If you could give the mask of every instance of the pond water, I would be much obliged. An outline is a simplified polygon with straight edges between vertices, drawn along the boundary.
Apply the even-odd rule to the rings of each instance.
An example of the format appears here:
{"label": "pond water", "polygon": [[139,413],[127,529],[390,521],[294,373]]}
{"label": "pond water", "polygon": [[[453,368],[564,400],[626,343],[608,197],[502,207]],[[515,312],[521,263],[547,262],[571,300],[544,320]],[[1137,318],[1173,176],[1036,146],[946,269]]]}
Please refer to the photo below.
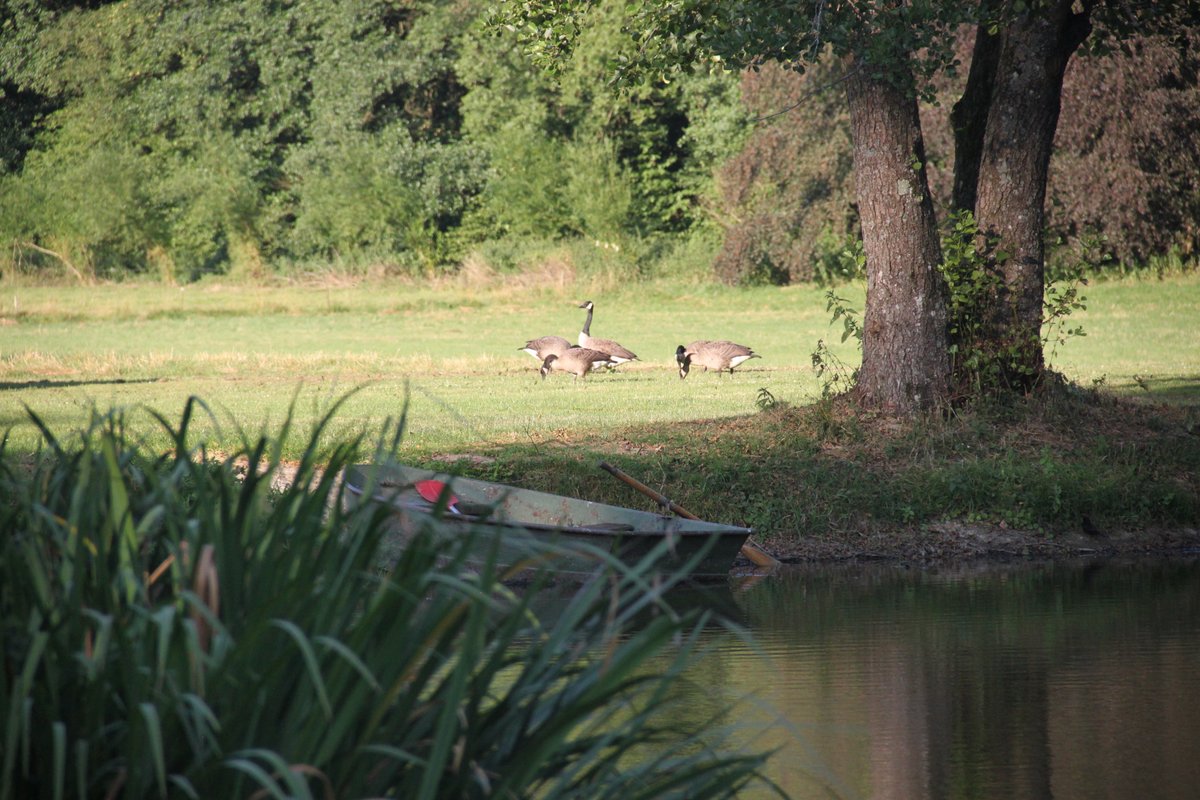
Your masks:
{"label": "pond water", "polygon": [[707,654],[689,672],[679,726],[712,725],[710,716],[735,699],[737,711],[722,718],[755,748],[779,748],[767,771],[792,798],[1002,798],[1007,799],[1200,798],[1200,557],[1166,560],[1115,561],[1052,566],[1024,564],[935,571],[909,570],[892,565],[799,568],[711,593],[714,604],[730,611],[751,632],[752,642],[716,627],[706,635]]}

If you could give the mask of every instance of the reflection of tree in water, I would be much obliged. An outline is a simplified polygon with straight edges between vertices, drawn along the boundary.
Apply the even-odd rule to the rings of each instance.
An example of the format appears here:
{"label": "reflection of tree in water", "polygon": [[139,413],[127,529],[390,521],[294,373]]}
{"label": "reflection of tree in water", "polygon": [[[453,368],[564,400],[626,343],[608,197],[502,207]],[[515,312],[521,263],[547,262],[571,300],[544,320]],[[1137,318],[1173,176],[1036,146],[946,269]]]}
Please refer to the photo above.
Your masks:
{"label": "reflection of tree in water", "polygon": [[[831,771],[847,782],[849,791],[874,798],[1002,796],[1010,798],[1184,796],[1200,777],[1200,724],[1178,709],[1200,705],[1200,690],[1184,677],[1194,674],[1200,604],[1200,576],[1195,562],[1054,566],[1020,565],[950,574],[908,572],[891,566],[813,569],[757,586],[743,598],[755,636],[771,644],[782,677],[777,699],[784,715],[816,725],[816,744]],[[1189,642],[1182,655],[1169,642]]]}

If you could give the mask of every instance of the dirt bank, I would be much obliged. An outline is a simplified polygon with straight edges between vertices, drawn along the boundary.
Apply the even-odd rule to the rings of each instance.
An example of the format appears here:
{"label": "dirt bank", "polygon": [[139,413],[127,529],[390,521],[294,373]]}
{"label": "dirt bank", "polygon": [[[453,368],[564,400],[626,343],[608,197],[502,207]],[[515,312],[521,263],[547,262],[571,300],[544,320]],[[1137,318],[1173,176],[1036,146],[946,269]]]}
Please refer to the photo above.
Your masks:
{"label": "dirt bank", "polygon": [[1039,531],[1022,531],[991,525],[951,522],[920,528],[876,532],[871,534],[848,533],[835,536],[809,537],[760,541],[763,548],[786,563],[859,560],[888,560],[916,564],[939,564],[980,560],[1051,559],[1104,556],[1152,555],[1200,553],[1200,528],[1103,531],[1050,534]]}

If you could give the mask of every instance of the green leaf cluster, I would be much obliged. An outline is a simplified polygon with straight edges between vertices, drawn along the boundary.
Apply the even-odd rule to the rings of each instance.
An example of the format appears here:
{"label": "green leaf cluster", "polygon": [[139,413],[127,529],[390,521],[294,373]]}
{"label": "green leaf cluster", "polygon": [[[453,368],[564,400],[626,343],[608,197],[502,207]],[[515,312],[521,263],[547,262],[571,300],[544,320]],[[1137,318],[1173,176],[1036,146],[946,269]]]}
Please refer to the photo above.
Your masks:
{"label": "green leaf cluster", "polygon": [[[943,228],[941,242],[943,260],[939,267],[948,293],[948,324],[952,365],[959,391],[965,395],[984,396],[1003,390],[1023,378],[1033,378],[1023,366],[1022,352],[1030,345],[1012,334],[999,336],[989,329],[989,310],[1005,302],[1003,268],[1009,255],[999,248],[996,239],[982,234],[971,211],[960,210],[949,213]],[[1087,309],[1080,287],[1087,284],[1082,263],[1077,261],[1070,270],[1065,268],[1059,278],[1048,282],[1044,294],[1041,338],[1037,344],[1052,357],[1069,338],[1086,335],[1082,325],[1069,326],[1069,317],[1073,312]]]}
{"label": "green leaf cluster", "polygon": [[[935,105],[953,96],[945,86],[967,54],[954,32],[983,19],[998,27],[1029,4],[918,2],[878,4],[576,1],[360,0],[331,4],[237,0],[216,5],[195,0],[43,3],[2,0],[0,10],[0,269],[67,272],[84,282],[149,272],[173,283],[217,272],[261,277],[271,270],[296,272],[314,266],[424,274],[453,269],[471,252],[526,242],[577,240],[575,266],[619,260],[624,271],[673,270],[674,253],[701,252],[716,278],[733,283],[823,281],[841,274],[836,255],[858,234],[850,187],[848,122],[837,87],[860,69],[889,78],[913,73],[915,90]],[[1138,29],[1167,30],[1178,59],[1161,58],[1153,102],[1140,103],[1153,130],[1168,124],[1180,146],[1138,145],[1140,134],[1108,135],[1097,151],[1095,126],[1080,131],[1070,146],[1078,159],[1123,145],[1143,167],[1121,178],[1131,201],[1080,203],[1081,192],[1052,191],[1055,231],[1071,235],[1080,221],[1106,230],[1121,257],[1191,252],[1194,160],[1188,147],[1188,42],[1196,22],[1181,3],[1165,3],[1163,20],[1100,3],[1094,45],[1125,44]],[[777,75],[804,72],[804,99]],[[1080,160],[1067,184],[1095,171]]]}
{"label": "green leaf cluster", "polygon": [[144,0],[46,5],[6,0],[0,42],[0,141],[9,143],[0,172],[0,237],[11,244],[9,260],[36,268],[61,265],[85,280],[148,272],[183,281],[212,272],[261,273],[270,265],[338,262],[428,273],[456,264],[472,243],[509,236],[579,236],[620,248],[633,238],[688,231],[702,222],[697,199],[711,187],[713,165],[737,147],[743,126],[736,76],[718,73],[691,81],[646,87],[619,98],[606,87],[608,70],[631,44],[619,34],[623,3],[605,3],[606,22],[578,36],[577,58],[554,83],[518,53],[516,36],[495,34],[480,23],[483,5],[472,0],[354,0],[334,5],[240,0],[216,5],[190,0],[165,5]]}

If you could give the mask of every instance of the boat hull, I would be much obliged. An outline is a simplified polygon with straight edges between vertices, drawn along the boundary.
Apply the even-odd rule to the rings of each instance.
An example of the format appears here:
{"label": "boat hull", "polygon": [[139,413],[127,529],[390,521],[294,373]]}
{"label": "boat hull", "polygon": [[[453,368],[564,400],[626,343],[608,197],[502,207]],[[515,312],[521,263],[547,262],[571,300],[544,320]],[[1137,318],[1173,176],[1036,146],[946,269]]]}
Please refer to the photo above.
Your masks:
{"label": "boat hull", "polygon": [[[347,504],[381,503],[390,509],[384,557],[392,560],[410,538],[423,530],[454,539],[472,537],[472,561],[495,563],[499,568],[536,564],[563,573],[593,573],[609,557],[631,566],[655,555],[654,569],[703,576],[727,576],[751,529],[637,510],[395,464],[351,466],[344,471],[345,495]],[[426,481],[447,485],[446,497],[423,497],[416,487]]]}

